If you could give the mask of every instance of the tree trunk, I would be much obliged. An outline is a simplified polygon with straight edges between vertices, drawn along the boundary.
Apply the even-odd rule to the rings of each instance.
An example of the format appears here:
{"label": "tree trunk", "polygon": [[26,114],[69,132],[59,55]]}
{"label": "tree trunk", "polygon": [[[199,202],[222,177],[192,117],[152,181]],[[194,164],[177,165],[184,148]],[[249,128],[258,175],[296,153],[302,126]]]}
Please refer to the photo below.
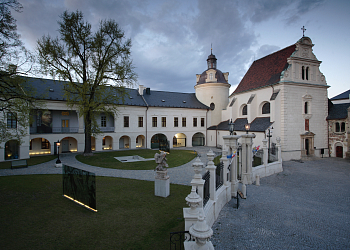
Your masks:
{"label": "tree trunk", "polygon": [[92,155],[91,144],[91,133],[92,135],[91,126],[91,113],[89,110],[85,116],[85,131],[84,129],[85,135],[85,141],[84,156],[90,156]]}

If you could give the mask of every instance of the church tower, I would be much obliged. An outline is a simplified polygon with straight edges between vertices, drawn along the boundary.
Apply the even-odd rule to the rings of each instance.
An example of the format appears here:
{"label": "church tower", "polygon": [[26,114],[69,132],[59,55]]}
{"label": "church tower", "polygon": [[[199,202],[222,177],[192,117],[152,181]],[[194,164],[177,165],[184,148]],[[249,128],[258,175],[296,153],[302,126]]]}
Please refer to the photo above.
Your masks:
{"label": "church tower", "polygon": [[197,80],[196,85],[194,86],[197,99],[204,104],[211,108],[211,119],[207,126],[218,125],[222,120],[222,110],[226,108],[228,104],[229,98],[229,89],[231,85],[228,82],[228,77],[229,73],[223,73],[217,69],[217,61],[216,56],[211,53],[208,57],[207,62],[208,69],[201,74],[196,74]]}

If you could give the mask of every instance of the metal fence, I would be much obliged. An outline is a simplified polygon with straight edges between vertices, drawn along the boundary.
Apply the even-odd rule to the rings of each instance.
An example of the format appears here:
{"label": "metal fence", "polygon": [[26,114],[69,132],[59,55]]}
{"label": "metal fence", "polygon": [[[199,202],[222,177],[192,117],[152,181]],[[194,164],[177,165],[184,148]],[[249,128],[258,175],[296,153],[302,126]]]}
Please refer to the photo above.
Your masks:
{"label": "metal fence", "polygon": [[192,241],[193,239],[189,231],[181,231],[177,232],[171,232],[170,235],[170,250],[183,250],[184,248],[184,241]]}
{"label": "metal fence", "polygon": [[205,182],[204,181],[203,192],[203,207],[205,206],[208,201],[210,197],[210,173],[208,170],[202,177],[202,178]]}
{"label": "metal fence", "polygon": [[216,190],[218,190],[223,184],[224,179],[223,172],[224,172],[223,169],[224,165],[223,162],[220,162],[216,167]]}

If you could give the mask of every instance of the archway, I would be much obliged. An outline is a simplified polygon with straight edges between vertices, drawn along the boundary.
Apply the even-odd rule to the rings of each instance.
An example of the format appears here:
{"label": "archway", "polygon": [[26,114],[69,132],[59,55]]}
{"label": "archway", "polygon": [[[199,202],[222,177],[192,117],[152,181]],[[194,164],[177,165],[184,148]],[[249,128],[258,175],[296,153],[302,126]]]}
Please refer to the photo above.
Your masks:
{"label": "archway", "polygon": [[105,136],[102,141],[102,149],[105,150],[109,150],[113,149],[113,138],[110,136]]}
{"label": "archway", "polygon": [[174,149],[176,147],[186,147],[186,142],[187,138],[185,134],[181,133],[177,133],[173,138],[173,145]]}
{"label": "archway", "polygon": [[30,140],[30,148],[29,155],[33,155],[50,154],[51,152],[51,146],[50,142],[47,139],[43,138],[34,138]]}
{"label": "archway", "polygon": [[161,147],[162,145],[166,145],[167,143],[167,137],[163,134],[156,134],[152,136],[151,141],[151,148],[153,149],[157,149]]}
{"label": "archway", "polygon": [[130,148],[130,137],[128,136],[122,136],[119,140],[119,149],[123,149]]}
{"label": "archway", "polygon": [[19,142],[16,140],[11,140],[7,142],[6,141],[5,148],[5,160],[15,159],[19,159]]}
{"label": "archway", "polygon": [[145,146],[145,136],[141,135],[139,135],[138,137],[137,135],[136,142],[136,148],[144,148]]}
{"label": "archway", "polygon": [[75,152],[77,152],[77,140],[75,138],[71,137],[66,137],[60,140],[60,153]]}
{"label": "archway", "polygon": [[193,135],[192,140],[192,146],[204,146],[205,144],[205,137],[203,133],[197,132],[197,133]]}

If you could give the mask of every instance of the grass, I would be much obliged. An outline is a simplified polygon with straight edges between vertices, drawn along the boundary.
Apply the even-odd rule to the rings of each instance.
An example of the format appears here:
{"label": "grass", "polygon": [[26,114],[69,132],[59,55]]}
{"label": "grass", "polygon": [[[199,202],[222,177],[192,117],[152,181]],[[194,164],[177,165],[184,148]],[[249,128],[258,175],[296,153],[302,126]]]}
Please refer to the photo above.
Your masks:
{"label": "grass", "polygon": [[[50,161],[57,158],[57,155],[47,155],[43,156],[32,156],[28,159],[26,159],[29,167],[30,166],[40,164],[45,162]],[[7,169],[11,168],[11,163],[10,161],[6,161],[4,162],[0,162],[0,169]]]}
{"label": "grass", "polygon": [[[115,151],[94,153],[94,156],[89,156],[77,155],[76,159],[83,163],[95,166],[106,168],[118,169],[131,170],[151,170],[156,168],[157,164],[153,161],[129,162],[125,163],[121,162],[113,157],[138,155],[144,158],[154,158],[155,153],[159,152],[158,150],[142,149],[137,150]],[[193,151],[187,150],[171,150],[167,157],[167,162],[170,168],[179,166],[184,164],[190,161],[196,157]]]}
{"label": "grass", "polygon": [[62,196],[62,177],[58,175],[32,175],[28,176],[14,176],[0,177],[0,198],[1,202],[0,211],[0,240],[2,249],[169,249],[169,233],[175,231],[184,231],[182,208],[186,207],[185,198],[190,191],[190,187],[179,185],[170,185],[170,197],[164,198],[154,196],[154,182],[105,177],[96,177],[97,214],[88,210],[76,204]]}

